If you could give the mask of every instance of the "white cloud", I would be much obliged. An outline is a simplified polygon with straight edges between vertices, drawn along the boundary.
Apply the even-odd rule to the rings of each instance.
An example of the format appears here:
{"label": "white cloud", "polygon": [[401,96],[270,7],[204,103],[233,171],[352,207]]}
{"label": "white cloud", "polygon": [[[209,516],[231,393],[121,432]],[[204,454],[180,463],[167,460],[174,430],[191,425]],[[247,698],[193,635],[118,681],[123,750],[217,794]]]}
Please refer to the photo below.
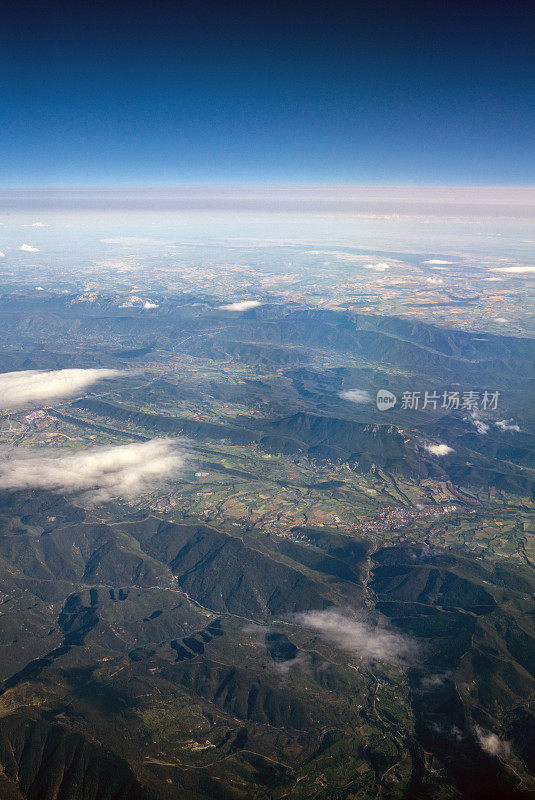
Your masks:
{"label": "white cloud", "polygon": [[49,224],[44,222],[36,221],[31,224],[31,227],[40,228],[49,227]]}
{"label": "white cloud", "polygon": [[455,725],[453,725],[450,730],[451,735],[452,735],[457,742],[459,742],[463,741],[464,737],[464,735],[460,729]]}
{"label": "white cloud", "polygon": [[494,320],[495,322],[500,323],[506,323],[509,321],[505,318],[501,317],[496,317]]}
{"label": "white cloud", "polygon": [[434,444],[431,442],[425,442],[424,446],[428,453],[430,453],[435,456],[446,456],[450,453],[454,453],[453,447],[451,447],[447,444]]}
{"label": "white cloud", "polygon": [[522,274],[535,273],[535,266],[511,266],[509,267],[494,268],[490,271],[495,272],[499,272],[513,274]]}
{"label": "white cloud", "polygon": [[36,248],[30,245],[26,244],[22,244],[20,247],[20,250],[26,252],[30,252],[32,253],[39,252],[38,248]]}
{"label": "white cloud", "polygon": [[487,434],[490,428],[490,425],[482,421],[477,410],[474,410],[471,414],[471,421],[478,433],[478,434],[482,435]]}
{"label": "white cloud", "polygon": [[476,737],[481,748],[488,754],[494,756],[498,756],[506,759],[511,753],[511,748],[509,742],[501,739],[494,733],[480,726],[476,726],[475,731]]}
{"label": "white cloud", "polygon": [[347,390],[339,392],[339,396],[343,399],[356,403],[366,403],[372,400],[371,395],[367,391],[359,389],[354,389],[352,390]]}
{"label": "white cloud", "polygon": [[[279,661],[273,660],[271,667],[283,677],[286,677],[292,669],[299,668],[304,671],[309,671],[311,664],[311,660],[309,654],[298,651],[295,657],[285,661]],[[266,635],[270,630],[269,626],[253,623],[244,626],[243,632],[250,636],[254,646],[265,650],[266,644]]]}
{"label": "white cloud", "polygon": [[453,263],[454,262],[438,259],[431,259],[423,262],[424,263],[430,265],[448,265]]}
{"label": "white cloud", "polygon": [[252,300],[250,301],[240,301],[227,304],[219,306],[220,310],[231,311],[243,311],[251,309],[256,307],[260,305],[259,301]]}
{"label": "white cloud", "polygon": [[485,281],[494,282],[502,282],[504,279],[500,277],[488,277],[484,279]]}
{"label": "white cloud", "polygon": [[150,309],[155,309],[159,308],[159,305],[150,301],[144,301],[143,305],[143,309],[149,310]]}
{"label": "white cloud", "polygon": [[421,686],[425,689],[436,689],[444,685],[448,681],[452,679],[452,675],[451,671],[447,671],[442,673],[437,673],[425,676],[421,679]]}
{"label": "white cloud", "polygon": [[[349,263],[362,263],[363,260],[367,260],[370,256],[365,256],[348,252],[344,252],[327,250],[313,250],[311,251],[306,251],[306,255],[320,255],[327,256],[332,259]],[[326,261],[327,265],[330,262]]]}
{"label": "white cloud", "polygon": [[441,443],[437,444],[429,443],[425,443],[424,448],[430,453],[434,455],[439,457],[447,455],[452,452],[454,452],[453,448],[445,444]]}
{"label": "white cloud", "polygon": [[73,493],[84,492],[86,499],[92,502],[105,502],[113,498],[137,496],[177,477],[185,465],[186,457],[176,440],[154,439],[146,442],[110,447],[98,447],[78,452],[17,448],[4,448],[0,465],[0,488],[13,490],[30,488],[45,489],[60,493]]}
{"label": "white cloud", "polygon": [[500,430],[504,431],[508,431],[521,432],[521,429],[518,424],[514,423],[513,418],[508,420],[500,420],[495,422],[495,424]]}
{"label": "white cloud", "polygon": [[490,426],[488,424],[477,418],[474,418],[472,421],[478,433],[482,435],[486,434],[488,431]]}
{"label": "white cloud", "polygon": [[[344,252],[328,250],[309,250],[305,252],[306,255],[321,256],[328,256],[330,260],[323,262],[326,266],[334,260],[356,265],[360,264],[366,268],[373,269],[379,266],[379,271],[383,271],[389,267],[403,264],[403,262],[397,259],[388,258],[388,262],[381,262],[374,264],[369,263],[370,254],[365,255],[348,252]],[[368,262],[366,265],[364,262]]]}
{"label": "white cloud", "polygon": [[373,627],[340,610],[328,610],[312,611],[293,615],[293,619],[302,626],[312,631],[328,642],[343,650],[367,661],[379,661],[396,662],[400,660],[415,658],[416,652],[416,645],[414,641],[405,635],[380,627]]}
{"label": "white cloud", "polygon": [[73,396],[99,380],[116,377],[122,373],[118,370],[108,369],[64,369],[52,371],[30,370],[4,373],[0,373],[0,408],[5,410],[20,408],[30,405],[47,403]]}
{"label": "white cloud", "polygon": [[0,251],[0,258],[1,258],[5,257],[5,253]]}
{"label": "white cloud", "polygon": [[123,237],[117,237],[101,239],[100,242],[105,244],[118,245],[167,245],[172,244],[172,242],[155,238],[145,237],[125,236]]}
{"label": "white cloud", "polygon": [[428,284],[437,285],[441,285],[445,282],[442,278],[436,277],[429,277],[425,280]]}
{"label": "white cloud", "polygon": [[302,671],[310,672],[311,666],[311,660],[310,655],[299,651],[294,658],[283,662],[273,662],[272,667],[277,673],[283,677],[286,677],[294,669],[298,668]]}
{"label": "white cloud", "polygon": [[35,289],[37,291],[44,291],[44,288],[40,286],[36,286]]}
{"label": "white cloud", "polygon": [[383,272],[389,269],[390,265],[385,262],[379,262],[374,264],[364,264],[362,268],[373,270],[379,272]]}

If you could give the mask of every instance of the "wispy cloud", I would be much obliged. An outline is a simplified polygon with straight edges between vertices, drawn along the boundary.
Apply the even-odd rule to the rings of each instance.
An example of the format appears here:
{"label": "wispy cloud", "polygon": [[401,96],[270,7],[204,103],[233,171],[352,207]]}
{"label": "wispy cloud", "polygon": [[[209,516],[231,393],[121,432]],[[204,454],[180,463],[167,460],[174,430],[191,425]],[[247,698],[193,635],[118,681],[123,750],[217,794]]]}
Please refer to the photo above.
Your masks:
{"label": "wispy cloud", "polygon": [[311,660],[310,655],[299,651],[294,658],[283,662],[272,662],[272,668],[283,677],[285,677],[293,670],[297,668],[303,671],[310,672],[311,668]]}
{"label": "wispy cloud", "polygon": [[371,395],[367,391],[359,389],[355,389],[351,390],[344,390],[339,393],[340,398],[356,403],[366,403],[372,400]]}
{"label": "wispy cloud", "polygon": [[421,679],[421,687],[428,690],[437,689],[444,685],[448,681],[452,680],[453,674],[450,670],[442,673],[437,673],[425,676]]}
{"label": "wispy cloud", "polygon": [[105,502],[114,498],[131,498],[178,477],[186,462],[185,450],[177,440],[155,439],[146,442],[110,447],[98,447],[79,452],[67,452],[63,450],[43,450],[19,448],[3,448],[0,470],[0,489],[47,489],[61,494],[83,492],[86,499],[92,502]]}
{"label": "wispy cloud", "polygon": [[439,457],[447,455],[452,452],[454,452],[453,448],[443,443],[434,444],[432,443],[425,443],[424,448],[431,454]]}
{"label": "wispy cloud", "polygon": [[507,431],[520,432],[521,430],[520,426],[515,423],[513,419],[507,420],[500,420],[495,422],[496,427],[503,431]]}
{"label": "wispy cloud", "polygon": [[484,435],[488,433],[490,425],[486,423],[481,419],[478,411],[475,408],[470,415],[470,420],[480,435]]}
{"label": "wispy cloud", "polygon": [[231,311],[245,311],[256,307],[260,305],[260,302],[255,300],[248,301],[239,301],[219,306],[220,310]]}
{"label": "wispy cloud", "polygon": [[[298,651],[295,657],[282,661],[272,658],[270,666],[284,678],[295,668],[299,668],[303,671],[310,671],[311,665],[310,654]],[[249,636],[254,646],[266,651],[266,635],[271,631],[270,626],[253,623],[244,626],[243,632]]]}
{"label": "wispy cloud", "polygon": [[509,742],[501,739],[494,733],[480,726],[475,726],[475,734],[478,742],[482,749],[489,755],[507,758],[511,752],[511,748]]}
{"label": "wispy cloud", "polygon": [[26,252],[30,252],[32,253],[39,252],[38,248],[36,248],[30,245],[26,244],[22,244],[20,247],[20,250]]}
{"label": "wispy cloud", "polygon": [[414,640],[402,634],[380,627],[374,627],[357,619],[348,612],[328,609],[295,614],[292,619],[303,627],[309,629],[334,646],[366,661],[383,661],[394,663],[403,660],[411,660],[416,657],[417,647]]}
{"label": "wispy cloud", "polygon": [[472,418],[472,422],[476,429],[479,434],[483,435],[487,434],[489,429],[489,425],[481,420],[477,418]]}
{"label": "wispy cloud", "polygon": [[403,265],[403,262],[397,259],[390,258],[386,261],[370,263],[370,255],[365,255],[357,253],[336,251],[332,250],[308,250],[305,255],[322,256],[328,256],[329,260],[324,263],[327,264],[333,261],[341,261],[350,264],[359,265],[367,269],[372,269],[380,271],[384,271],[393,266]]}
{"label": "wispy cloud", "polygon": [[38,228],[50,227],[49,226],[49,225],[50,224],[39,221],[34,221],[36,222],[31,223],[31,227]]}
{"label": "wispy cloud", "polygon": [[423,262],[424,263],[430,265],[448,265],[453,263],[453,262],[445,260],[439,259],[430,259]]}
{"label": "wispy cloud", "polygon": [[374,263],[364,264],[362,268],[372,270],[379,272],[384,272],[389,269],[391,265],[385,262]]}
{"label": "wispy cloud", "polygon": [[122,374],[119,370],[109,369],[65,369],[52,371],[29,370],[4,373],[0,374],[0,409],[9,410],[37,404],[47,403],[73,396],[99,380],[116,377]]}
{"label": "wispy cloud", "polygon": [[170,241],[161,239],[146,237],[125,236],[121,237],[117,237],[101,239],[100,242],[105,244],[130,246],[131,245],[135,246],[142,245],[168,245],[173,243]]}

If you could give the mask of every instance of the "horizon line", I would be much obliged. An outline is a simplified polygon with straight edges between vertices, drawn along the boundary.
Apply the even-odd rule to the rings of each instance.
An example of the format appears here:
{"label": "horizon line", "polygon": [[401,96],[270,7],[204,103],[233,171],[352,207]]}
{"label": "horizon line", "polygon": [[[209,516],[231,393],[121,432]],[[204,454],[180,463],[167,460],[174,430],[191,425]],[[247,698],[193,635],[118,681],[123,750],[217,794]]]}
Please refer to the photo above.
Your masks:
{"label": "horizon line", "polygon": [[56,186],[0,188],[0,212],[115,211],[204,212],[330,214],[342,214],[356,216],[432,216],[535,219],[535,186],[503,185],[343,184],[184,184],[153,186]]}
{"label": "horizon line", "polygon": [[434,183],[424,182],[420,183],[402,182],[294,182],[204,182],[200,181],[186,182],[177,183],[102,183],[42,184],[0,185],[0,191],[86,190],[104,190],[117,189],[150,190],[205,188],[264,189],[377,189],[401,188],[414,189],[516,189],[535,190],[535,183],[458,183],[444,182]]}

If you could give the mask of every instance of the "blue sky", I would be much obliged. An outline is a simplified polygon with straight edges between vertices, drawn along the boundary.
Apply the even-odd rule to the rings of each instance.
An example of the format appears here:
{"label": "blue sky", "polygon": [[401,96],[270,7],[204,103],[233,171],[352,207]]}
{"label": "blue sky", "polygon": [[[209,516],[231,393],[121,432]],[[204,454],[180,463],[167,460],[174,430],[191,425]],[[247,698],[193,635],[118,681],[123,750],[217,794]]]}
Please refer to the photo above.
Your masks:
{"label": "blue sky", "polygon": [[18,1],[4,10],[0,38],[0,186],[70,185],[253,184],[335,183],[340,184],[535,184],[535,17],[530,3],[481,3],[315,2],[114,2],[56,3]]}

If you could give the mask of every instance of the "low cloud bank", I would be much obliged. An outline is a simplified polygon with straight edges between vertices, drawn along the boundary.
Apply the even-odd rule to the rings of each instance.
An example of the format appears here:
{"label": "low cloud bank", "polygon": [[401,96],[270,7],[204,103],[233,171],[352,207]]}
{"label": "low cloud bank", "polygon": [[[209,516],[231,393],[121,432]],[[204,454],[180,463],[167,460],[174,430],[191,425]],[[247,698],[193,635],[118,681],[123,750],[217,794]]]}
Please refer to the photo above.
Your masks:
{"label": "low cloud bank", "polygon": [[177,440],[163,439],[154,439],[147,442],[109,447],[98,447],[79,452],[17,448],[2,448],[0,463],[0,489],[44,489],[63,494],[83,492],[90,502],[104,502],[116,498],[130,498],[155,488],[179,476],[186,463],[185,449]]}
{"label": "low cloud bank", "polygon": [[329,609],[295,614],[292,619],[300,625],[316,633],[326,641],[345,651],[366,661],[383,661],[392,663],[414,659],[417,652],[416,643],[410,638],[404,635],[384,628],[374,627],[353,617],[348,613],[338,610]]}
{"label": "low cloud bank", "polygon": [[437,444],[429,443],[425,443],[424,447],[427,451],[433,455],[441,457],[447,455],[452,452],[454,452],[453,448],[445,444],[441,443]]}
{"label": "low cloud bank", "polygon": [[339,394],[340,398],[356,403],[366,403],[372,400],[371,395],[367,391],[359,389],[350,390],[342,391]]}
{"label": "low cloud bank", "polygon": [[0,373],[0,409],[7,410],[23,408],[29,405],[35,405],[71,397],[100,380],[120,376],[122,371],[111,369],[65,369],[53,371],[29,370],[4,373]]}
{"label": "low cloud bank", "polygon": [[491,271],[494,272],[499,272],[513,274],[526,274],[535,273],[535,266],[512,266],[508,267],[493,268]]}
{"label": "low cloud bank", "polygon": [[251,309],[256,307],[260,305],[260,301],[252,300],[250,301],[240,301],[227,304],[218,307],[220,310],[231,311],[243,311]]}

